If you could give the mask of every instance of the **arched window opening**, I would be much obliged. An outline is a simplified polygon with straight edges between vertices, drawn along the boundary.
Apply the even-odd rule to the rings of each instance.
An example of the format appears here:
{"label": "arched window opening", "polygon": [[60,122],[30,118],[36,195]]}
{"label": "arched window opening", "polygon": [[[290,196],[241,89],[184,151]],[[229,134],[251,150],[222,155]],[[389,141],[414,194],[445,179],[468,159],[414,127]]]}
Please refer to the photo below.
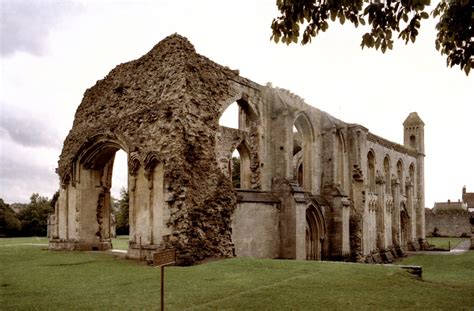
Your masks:
{"label": "arched window opening", "polygon": [[404,184],[403,167],[403,163],[400,159],[397,163],[397,177],[400,184],[399,188],[402,195],[404,194]]}
{"label": "arched window opening", "polygon": [[300,132],[295,128],[297,127],[293,126],[293,145],[292,162],[294,170],[294,177],[293,179],[297,181],[299,185],[303,185],[304,181],[303,180],[303,153],[302,138]]}
{"label": "arched window opening", "polygon": [[384,173],[385,185],[385,189],[387,194],[391,193],[391,180],[390,165],[390,161],[388,156],[387,155],[384,159]]}
{"label": "arched window opening", "polygon": [[241,178],[240,173],[241,175],[241,170],[240,161],[241,163],[240,155],[237,149],[233,151],[232,157],[230,163],[231,172],[230,177],[231,175],[232,183],[234,188],[241,188]]}
{"label": "arched window opening", "polygon": [[303,163],[300,163],[299,167],[298,165],[297,176],[297,180],[300,185],[304,184],[303,183]]}
{"label": "arched window opening", "polygon": [[231,178],[234,188],[239,189],[249,189],[250,187],[251,172],[250,169],[250,152],[245,143],[241,143],[233,152],[229,163],[230,173]]}
{"label": "arched window opening", "polygon": [[369,151],[367,157],[367,169],[368,181],[369,191],[373,193],[375,192],[375,157],[373,152],[371,151]]}
{"label": "arched window opening", "polygon": [[111,236],[122,236],[119,238],[127,239],[129,232],[129,203],[127,163],[127,154],[121,149],[116,152],[112,172],[111,194],[112,198],[111,201],[112,205],[111,214],[112,219],[111,222]]}
{"label": "arched window opening", "polygon": [[410,138],[410,145],[412,148],[416,148],[416,139],[415,135],[411,135]]}
{"label": "arched window opening", "polygon": [[242,131],[248,131],[251,124],[253,122],[257,119],[257,115],[248,102],[243,99],[240,99],[233,103],[228,106],[222,114],[219,120],[219,125],[231,128],[238,129]]}
{"label": "arched window opening", "polygon": [[345,188],[345,179],[346,171],[345,167],[346,157],[346,152],[344,138],[343,134],[339,131],[338,136],[337,154],[336,171],[336,184],[339,184],[344,191]]}
{"label": "arched window opening", "polygon": [[227,107],[227,108],[221,116],[219,120],[219,124],[220,126],[224,126],[230,128],[239,129],[239,107],[236,101]]}
{"label": "arched window opening", "polygon": [[300,114],[295,120],[292,127],[293,141],[292,155],[293,162],[294,180],[298,182],[305,190],[311,190],[311,151],[314,134],[310,123],[308,119],[304,114]]}

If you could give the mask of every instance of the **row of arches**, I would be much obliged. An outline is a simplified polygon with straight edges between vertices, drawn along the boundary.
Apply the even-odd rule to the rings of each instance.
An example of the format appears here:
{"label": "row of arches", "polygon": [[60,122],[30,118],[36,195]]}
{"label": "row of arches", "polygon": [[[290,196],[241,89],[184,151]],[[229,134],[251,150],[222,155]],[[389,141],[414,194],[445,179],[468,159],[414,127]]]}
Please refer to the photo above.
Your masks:
{"label": "row of arches", "polygon": [[[315,138],[313,127],[309,118],[305,113],[301,112],[296,115],[292,124],[292,145],[289,152],[289,168],[292,173],[289,177],[298,182],[301,187],[307,190],[311,190],[313,185],[312,176],[313,169],[312,158],[312,151]],[[252,124],[258,123],[258,115],[251,105],[245,99],[241,98],[227,106],[223,106],[223,111],[219,121],[219,125],[248,133],[251,129]],[[250,169],[251,155],[250,142],[243,140],[235,149],[231,150],[231,156],[228,161],[227,169],[227,173],[233,181],[234,187],[244,189],[250,186],[249,179],[251,175]]]}
{"label": "row of arches", "polygon": [[[398,159],[396,166],[396,171],[394,174],[392,170],[391,160],[388,154],[385,156],[383,162],[383,173],[376,169],[376,158],[375,153],[371,148],[367,155],[367,181],[369,192],[375,193],[377,192],[376,185],[377,183],[381,183],[385,184],[385,193],[392,194],[392,189],[394,185],[392,185],[393,181],[400,183],[400,194],[405,194],[406,183],[405,182],[405,177],[404,164],[402,159]],[[408,170],[408,176],[410,183],[414,183],[415,179],[415,168],[414,163],[410,163]]]}
{"label": "row of arches", "polygon": [[[251,149],[247,140],[242,139],[236,147],[230,151],[230,156],[227,163],[227,174],[231,180],[235,189],[249,189],[251,186],[251,170],[250,166],[251,160]],[[241,98],[227,105],[222,106],[221,115],[219,119],[219,125],[225,127],[248,133],[251,129],[252,125],[257,122],[258,118],[256,110],[243,98]]]}

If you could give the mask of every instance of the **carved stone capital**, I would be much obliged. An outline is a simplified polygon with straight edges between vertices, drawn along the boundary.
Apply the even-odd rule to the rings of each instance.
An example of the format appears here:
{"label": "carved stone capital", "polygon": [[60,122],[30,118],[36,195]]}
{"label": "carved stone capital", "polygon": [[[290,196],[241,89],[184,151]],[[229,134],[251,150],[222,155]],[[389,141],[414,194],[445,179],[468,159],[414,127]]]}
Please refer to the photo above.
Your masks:
{"label": "carved stone capital", "polygon": [[140,161],[138,152],[134,151],[135,152],[131,152],[129,158],[128,162],[128,166],[129,174],[132,176],[136,176],[136,175],[138,172],[140,165]]}
{"label": "carved stone capital", "polygon": [[385,180],[383,174],[378,170],[377,169],[376,176],[376,184],[385,184]]}
{"label": "carved stone capital", "polygon": [[363,180],[363,173],[361,169],[358,165],[354,165],[354,167],[352,171],[352,176],[355,181],[362,182]]}

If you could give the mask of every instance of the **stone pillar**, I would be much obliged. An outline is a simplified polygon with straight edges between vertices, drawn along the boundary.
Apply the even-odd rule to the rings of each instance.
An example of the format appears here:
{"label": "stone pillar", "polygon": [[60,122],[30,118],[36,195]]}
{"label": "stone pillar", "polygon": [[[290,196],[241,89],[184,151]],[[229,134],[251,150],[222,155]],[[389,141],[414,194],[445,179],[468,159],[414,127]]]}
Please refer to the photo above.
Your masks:
{"label": "stone pillar", "polygon": [[400,206],[401,202],[400,197],[401,195],[400,182],[397,178],[392,182],[393,188],[393,202],[394,206],[393,206],[391,218],[392,220],[392,244],[396,245],[400,245],[401,240],[400,233],[401,235],[400,218]]}
{"label": "stone pillar", "polygon": [[363,174],[361,170],[358,166],[354,166],[352,173],[352,204],[349,223],[350,245],[351,252],[354,256],[354,260],[361,261],[363,258],[363,247],[362,243],[363,233],[363,227],[362,216],[364,211],[365,197],[363,179]]}
{"label": "stone pillar", "polygon": [[[416,212],[414,206],[414,191],[412,181],[408,178],[406,184],[407,188],[406,192],[407,198],[407,210],[409,215],[408,216],[410,217],[409,222],[410,227],[408,229],[408,242],[407,240],[408,246],[412,245],[415,240],[416,232]],[[410,246],[409,249],[410,251]]]}
{"label": "stone pillar", "polygon": [[417,160],[417,192],[417,238],[423,246],[426,242],[425,229],[425,216],[424,212],[425,208],[425,198],[424,175],[424,154],[419,153]]}
{"label": "stone pillar", "polygon": [[378,195],[377,201],[376,218],[376,245],[379,250],[384,250],[385,248],[385,189],[385,185],[383,176],[377,172],[376,183],[376,192]]}

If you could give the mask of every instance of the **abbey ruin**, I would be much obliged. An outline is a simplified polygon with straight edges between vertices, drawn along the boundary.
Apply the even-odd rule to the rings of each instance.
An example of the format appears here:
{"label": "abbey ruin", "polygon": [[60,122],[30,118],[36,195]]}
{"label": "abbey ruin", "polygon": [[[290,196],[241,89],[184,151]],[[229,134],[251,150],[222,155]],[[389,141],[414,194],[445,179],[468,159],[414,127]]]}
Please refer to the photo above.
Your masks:
{"label": "abbey ruin", "polygon": [[[56,205],[50,249],[103,250],[111,248],[110,187],[115,152],[121,148],[128,154],[128,183],[130,214],[129,256],[150,258],[157,250],[175,247],[180,264],[189,264],[208,257],[249,256],[256,257],[319,260],[338,254],[349,253],[356,261],[370,261],[372,256],[393,250],[418,250],[425,240],[424,199],[424,124],[416,113],[411,113],[403,123],[404,145],[391,142],[372,133],[364,126],[346,123],[305,103],[303,99],[285,90],[255,83],[197,53],[189,41],[178,35],[172,35],[160,42],[147,54],[136,60],[119,65],[87,91],[76,113],[73,126],[64,143],[57,170],[61,184],[59,200]],[[239,107],[239,130],[219,126],[219,119],[228,106],[236,102]],[[240,189],[234,189],[231,182],[231,157],[236,148],[240,155]]]}

